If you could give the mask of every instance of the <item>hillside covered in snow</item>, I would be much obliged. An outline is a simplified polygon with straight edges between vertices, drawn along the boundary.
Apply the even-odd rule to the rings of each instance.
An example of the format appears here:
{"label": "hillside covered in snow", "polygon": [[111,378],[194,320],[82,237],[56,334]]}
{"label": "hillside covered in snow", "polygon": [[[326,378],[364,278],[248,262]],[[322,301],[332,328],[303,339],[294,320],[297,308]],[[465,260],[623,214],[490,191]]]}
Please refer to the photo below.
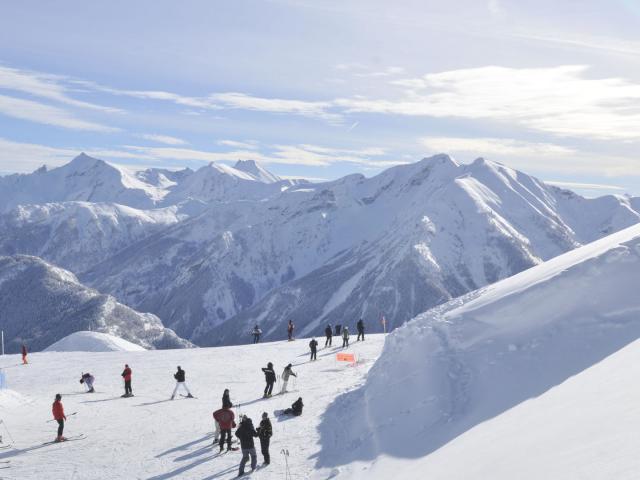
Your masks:
{"label": "hillside covered in snow", "polygon": [[619,195],[590,199],[546,184],[526,174],[481,158],[466,166],[443,154],[389,169],[371,178],[353,174],[331,182],[313,183],[280,179],[253,161],[239,161],[234,167],[211,164],[198,169],[176,172],[154,169],[136,172],[81,155],[65,167],[0,178],[0,199],[6,199],[4,213],[0,215],[0,255],[29,254],[73,272],[82,282],[132,308],[157,315],[166,326],[198,345],[238,344],[250,341],[249,331],[258,323],[267,339],[282,339],[288,319],[294,319],[297,335],[320,334],[328,323],[352,324],[362,316],[369,331],[382,331],[380,319],[383,314],[392,329],[427,309],[514,274],[640,221],[640,200]]}
{"label": "hillside covered in snow", "polygon": [[424,313],[389,335],[382,354],[362,387],[338,398],[325,412],[320,429],[322,450],[317,459],[317,478],[377,479],[422,477],[455,479],[478,478],[506,479],[635,478],[639,465],[633,441],[640,423],[640,390],[635,386],[640,354],[640,297],[635,293],[640,279],[640,225],[636,225]]}
{"label": "hillside covered in snow", "polygon": [[139,345],[127,341],[116,336],[98,332],[88,331],[77,331],[59,340],[42,351],[49,352],[86,352],[137,351],[144,351],[145,349]]}
{"label": "hillside covered in snow", "polygon": [[70,272],[54,266],[36,257],[17,255],[0,257],[0,327],[4,332],[6,351],[10,353],[19,351],[23,342],[33,351],[41,350],[72,333],[84,330],[111,334],[146,348],[183,348],[192,345],[178,336],[172,330],[165,328],[159,318],[152,314],[139,312],[119,303],[111,296],[102,294],[79,283],[77,278]]}

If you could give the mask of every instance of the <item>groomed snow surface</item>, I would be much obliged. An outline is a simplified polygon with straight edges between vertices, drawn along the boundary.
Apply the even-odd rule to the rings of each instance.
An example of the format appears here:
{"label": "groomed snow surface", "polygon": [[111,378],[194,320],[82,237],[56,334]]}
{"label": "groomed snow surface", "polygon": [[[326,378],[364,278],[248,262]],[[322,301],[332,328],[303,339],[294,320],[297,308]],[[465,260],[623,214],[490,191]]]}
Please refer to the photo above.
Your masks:
{"label": "groomed snow surface", "polygon": [[[308,339],[232,347],[153,351],[89,353],[83,352],[46,352],[29,355],[29,366],[21,366],[18,354],[0,357],[10,390],[0,391],[0,419],[5,421],[15,441],[14,450],[0,450],[0,461],[10,460],[11,469],[0,470],[0,477],[23,480],[194,479],[228,479],[236,477],[241,454],[233,451],[215,458],[219,447],[212,448],[213,411],[220,408],[223,390],[229,387],[232,402],[242,404],[234,412],[250,415],[256,427],[264,410],[272,419],[274,435],[271,446],[272,464],[255,472],[251,478],[285,479],[285,463],[280,451],[288,448],[291,479],[307,478],[313,470],[319,449],[318,427],[321,415],[335,397],[360,385],[382,348],[383,335],[373,335],[345,351],[355,353],[361,361],[355,366],[336,362],[335,353],[343,351],[335,337],[333,348],[319,350],[317,362],[309,363]],[[279,376],[286,363],[292,363],[298,378],[289,381],[290,393],[263,401],[264,376],[261,370],[269,361],[273,362]],[[79,412],[68,420],[64,435],[88,434],[86,440],[41,446],[55,437],[57,425],[51,421],[51,405],[56,393],[62,393],[66,413]],[[197,399],[169,399],[175,385],[173,375],[178,365],[185,369],[187,384]],[[273,410],[288,407],[301,395],[305,405],[302,417],[273,418]],[[124,399],[121,373],[126,362],[133,368],[133,390],[135,397]],[[81,372],[91,372],[96,378],[94,394],[83,393],[85,389],[79,382]],[[11,440],[1,423],[0,432],[5,443]],[[261,465],[259,440],[255,439]]]}
{"label": "groomed snow surface", "polygon": [[640,299],[637,291],[640,280],[640,225],[636,225],[432,310],[394,331],[387,339],[381,357],[372,368],[364,386],[338,398],[325,413],[320,428],[322,446],[314,478],[383,479],[398,478],[511,480],[516,479],[637,479],[640,471],[640,458],[637,451],[640,426],[640,390],[638,383],[640,352]]}

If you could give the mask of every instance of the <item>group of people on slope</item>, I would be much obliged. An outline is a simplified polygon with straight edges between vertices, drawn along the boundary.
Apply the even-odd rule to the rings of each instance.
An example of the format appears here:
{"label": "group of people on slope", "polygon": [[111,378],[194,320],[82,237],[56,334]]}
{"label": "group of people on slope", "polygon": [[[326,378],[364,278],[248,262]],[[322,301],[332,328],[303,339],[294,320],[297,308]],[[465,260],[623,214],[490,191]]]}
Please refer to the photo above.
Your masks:
{"label": "group of people on slope", "polygon": [[[343,326],[340,324],[335,325],[335,336],[341,336],[343,340],[342,348],[347,348],[349,345],[350,334],[348,326]],[[365,341],[365,328],[363,319],[361,317],[356,324],[357,334],[357,341]],[[331,346],[332,346],[332,339],[334,335],[334,331],[329,323],[325,329],[325,348]],[[262,333],[262,331],[256,323],[251,333],[253,336],[253,344],[259,343]],[[287,331],[288,341],[293,341],[295,326],[292,320],[288,320]],[[316,360],[316,355],[318,343],[314,337],[309,344],[311,352],[311,360]]]}
{"label": "group of people on slope", "polygon": [[[272,396],[273,387],[277,379],[275,372],[274,367],[272,362],[268,362],[267,367],[262,368],[262,372],[264,373],[266,385],[263,394],[263,398],[268,398]],[[294,373],[292,369],[292,364],[288,364],[284,369],[281,378],[283,382],[281,390],[279,393],[282,394],[286,393],[289,379],[292,376],[297,378],[297,374]]]}

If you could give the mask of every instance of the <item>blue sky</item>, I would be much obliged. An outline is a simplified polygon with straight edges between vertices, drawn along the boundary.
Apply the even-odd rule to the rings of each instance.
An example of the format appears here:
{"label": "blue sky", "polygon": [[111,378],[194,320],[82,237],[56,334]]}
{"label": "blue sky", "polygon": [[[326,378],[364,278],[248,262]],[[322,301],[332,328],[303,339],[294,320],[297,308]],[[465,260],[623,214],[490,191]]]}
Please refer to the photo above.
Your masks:
{"label": "blue sky", "polygon": [[588,194],[640,192],[640,0],[580,1],[377,1],[170,1],[48,2],[25,1],[4,3],[0,17],[0,172],[29,172],[44,163],[56,167],[82,151],[113,162],[137,166],[198,167],[208,162],[255,158],[278,175],[330,179],[354,172],[372,175],[387,167],[444,151],[464,163],[481,155]]}

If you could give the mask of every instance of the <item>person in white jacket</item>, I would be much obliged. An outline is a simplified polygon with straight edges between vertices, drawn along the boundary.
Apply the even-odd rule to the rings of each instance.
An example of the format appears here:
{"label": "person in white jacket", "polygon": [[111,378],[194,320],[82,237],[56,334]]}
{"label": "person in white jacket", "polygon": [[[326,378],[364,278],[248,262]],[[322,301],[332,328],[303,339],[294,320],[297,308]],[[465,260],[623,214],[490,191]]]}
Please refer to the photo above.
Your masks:
{"label": "person in white jacket", "polygon": [[280,393],[282,394],[287,392],[287,389],[288,381],[291,375],[292,376],[297,377],[297,376],[292,370],[292,364],[288,364],[285,368],[282,375],[283,385]]}

